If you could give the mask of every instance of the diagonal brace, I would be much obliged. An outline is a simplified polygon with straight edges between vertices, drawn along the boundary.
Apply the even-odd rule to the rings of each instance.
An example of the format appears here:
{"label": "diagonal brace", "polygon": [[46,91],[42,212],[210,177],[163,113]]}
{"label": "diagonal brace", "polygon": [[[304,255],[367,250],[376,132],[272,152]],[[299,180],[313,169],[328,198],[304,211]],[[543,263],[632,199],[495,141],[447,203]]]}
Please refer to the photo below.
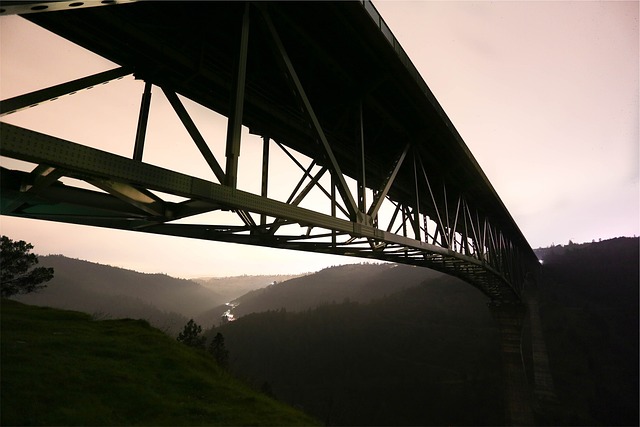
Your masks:
{"label": "diagonal brace", "polygon": [[163,92],[195,143],[197,147],[220,183],[225,183],[225,174],[217,160],[191,118],[175,92],[171,91],[164,87],[162,87]]}
{"label": "diagonal brace", "polygon": [[302,85],[276,29],[269,15],[265,9],[261,8],[268,29],[277,54],[289,77],[290,84],[293,84],[295,91],[298,95],[303,107],[328,159],[332,173],[337,179],[337,188],[344,202],[352,220],[356,220],[358,209],[354,199],[347,185],[344,177],[329,143]]}
{"label": "diagonal brace", "polygon": [[32,106],[43,102],[53,100],[65,95],[74,93],[80,90],[87,89],[99,84],[101,84],[126,76],[132,72],[126,67],[121,67],[78,79],[26,94],[0,101],[0,117]]}
{"label": "diagonal brace", "polygon": [[388,193],[394,182],[398,172],[401,167],[410,147],[410,144],[407,144],[396,161],[392,171],[387,177],[383,183],[379,192],[376,193],[374,200],[370,208],[369,207],[368,215],[375,219],[377,213],[381,206]]}

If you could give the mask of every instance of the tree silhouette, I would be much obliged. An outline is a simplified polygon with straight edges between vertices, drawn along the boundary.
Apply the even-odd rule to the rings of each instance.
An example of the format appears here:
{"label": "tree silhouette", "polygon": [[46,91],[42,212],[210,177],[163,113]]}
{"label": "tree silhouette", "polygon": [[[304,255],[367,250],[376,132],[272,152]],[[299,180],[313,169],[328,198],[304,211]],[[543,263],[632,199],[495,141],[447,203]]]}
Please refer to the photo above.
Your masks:
{"label": "tree silhouette", "polygon": [[224,337],[219,331],[213,339],[209,345],[208,350],[210,352],[220,367],[226,368],[228,365],[229,353],[225,346]]}
{"label": "tree silhouette", "polygon": [[182,332],[178,335],[177,340],[187,345],[192,347],[204,349],[205,345],[206,337],[200,335],[202,331],[202,327],[192,320],[191,318],[185,326]]}
{"label": "tree silhouette", "polygon": [[24,241],[14,241],[3,234],[0,238],[0,277],[1,297],[8,297],[19,294],[24,294],[34,292],[42,289],[47,286],[43,283],[53,279],[54,268],[37,267],[32,267],[39,262],[35,254],[30,253],[33,245]]}

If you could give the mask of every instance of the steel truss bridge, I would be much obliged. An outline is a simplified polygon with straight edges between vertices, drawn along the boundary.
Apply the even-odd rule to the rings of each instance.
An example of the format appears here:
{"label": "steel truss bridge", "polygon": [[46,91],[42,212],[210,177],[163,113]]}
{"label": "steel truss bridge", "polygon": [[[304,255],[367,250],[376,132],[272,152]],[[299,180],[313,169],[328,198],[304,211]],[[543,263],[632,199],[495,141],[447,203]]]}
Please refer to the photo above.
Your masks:
{"label": "steel truss bridge", "polygon": [[[1,101],[0,108],[3,116],[132,74],[144,82],[137,132],[131,141],[132,157],[123,156],[2,122],[0,156],[33,163],[32,169],[21,171],[2,167],[1,186],[2,215],[6,215],[201,239],[368,258],[427,267],[459,277],[483,291],[495,303],[519,303],[526,274],[537,269],[537,258],[501,200],[421,76],[370,1],[301,3],[231,2],[156,3],[140,1],[44,2],[3,2],[0,8],[1,15],[17,14],[119,65],[114,69]],[[151,93],[166,97],[192,141],[166,141],[179,149],[181,143],[194,143],[211,170],[209,180],[143,162],[143,158]],[[263,140],[260,194],[238,188],[242,125]],[[184,97],[228,118],[225,141],[207,141],[183,104]],[[289,196],[276,199],[268,178],[284,172],[292,176]],[[274,149],[284,153],[292,167],[286,172],[272,161]],[[214,155],[210,144],[225,144],[225,158]],[[310,194],[320,194],[325,202],[305,205]],[[68,177],[90,184],[83,187],[60,181]],[[213,220],[195,224],[184,221],[196,216]],[[204,214],[227,212],[224,222]]]}

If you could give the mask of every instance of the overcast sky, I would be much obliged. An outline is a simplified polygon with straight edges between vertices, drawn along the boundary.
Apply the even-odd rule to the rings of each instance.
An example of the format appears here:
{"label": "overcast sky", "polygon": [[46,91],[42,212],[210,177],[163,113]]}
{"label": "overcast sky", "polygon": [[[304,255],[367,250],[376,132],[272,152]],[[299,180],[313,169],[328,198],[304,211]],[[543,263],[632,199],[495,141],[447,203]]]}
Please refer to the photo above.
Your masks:
{"label": "overcast sky", "polygon": [[[639,234],[639,61],[638,2],[487,2],[375,1],[376,6],[443,107],[533,248]],[[0,218],[0,233],[33,243],[37,254],[55,253],[146,272],[160,272],[179,277],[217,276],[315,271],[326,266],[357,261],[352,258],[294,252],[4,217]],[[1,120],[130,157],[143,84],[127,78],[5,117]],[[0,100],[111,68],[113,64],[61,39],[16,16],[0,17]],[[170,167],[177,150],[165,142],[189,139],[175,118],[169,119],[162,114],[170,110],[159,90],[153,96],[144,162]],[[211,179],[193,143],[179,150],[189,167],[173,167],[182,172]],[[259,144],[247,139],[240,160],[241,174],[259,160]],[[208,141],[224,141],[226,119],[220,117],[202,126]],[[24,165],[2,158],[3,167],[30,169]],[[224,159],[224,143],[211,146],[218,159]],[[209,113],[189,104],[194,120]]]}

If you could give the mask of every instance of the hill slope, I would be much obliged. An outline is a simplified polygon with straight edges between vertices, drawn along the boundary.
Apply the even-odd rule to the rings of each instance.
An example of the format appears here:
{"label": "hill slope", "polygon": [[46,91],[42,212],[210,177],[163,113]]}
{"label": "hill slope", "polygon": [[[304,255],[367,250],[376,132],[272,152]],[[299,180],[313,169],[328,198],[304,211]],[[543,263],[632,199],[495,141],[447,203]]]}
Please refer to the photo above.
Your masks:
{"label": "hill slope", "polygon": [[260,384],[267,383],[276,396],[332,425],[498,425],[502,423],[501,374],[498,332],[486,304],[486,297],[468,284],[449,277],[441,277],[368,303],[342,302],[295,313],[285,310],[249,314],[213,330],[223,334],[231,356],[231,367],[235,372]]}
{"label": "hill slope", "polygon": [[440,273],[429,269],[388,263],[380,264],[352,264],[326,268],[316,273],[274,284],[248,293],[234,301],[240,304],[232,311],[236,317],[242,316],[250,313],[277,310],[283,308],[289,311],[301,311],[316,307],[323,304],[347,300],[364,303],[416,286],[425,281],[448,277]]}
{"label": "hill slope", "polygon": [[307,416],[248,388],[220,369],[206,353],[184,346],[142,321],[126,320],[91,321],[87,314],[24,305],[14,301],[2,300],[1,349],[1,425],[312,425],[317,423]]}
{"label": "hill slope", "polygon": [[224,298],[212,290],[204,287],[190,280],[178,279],[162,274],[148,274],[101,264],[69,258],[59,255],[39,256],[40,265],[55,268],[54,279],[48,283],[48,287],[43,292],[22,297],[25,302],[38,303],[42,300],[59,303],[73,299],[74,292],[81,291],[88,293],[113,296],[118,295],[125,295],[131,298],[135,298],[155,306],[160,310],[176,312],[189,317],[193,316],[211,307],[225,302]]}
{"label": "hill slope", "polygon": [[195,282],[214,291],[218,294],[225,298],[225,302],[231,301],[251,291],[265,287],[271,284],[290,280],[302,276],[300,273],[295,275],[249,275],[225,277],[206,277],[191,279]]}
{"label": "hill slope", "polygon": [[190,280],[178,279],[162,274],[146,274],[124,269],[66,257],[59,255],[39,256],[39,265],[55,268],[54,277],[41,292],[13,297],[15,300],[29,304],[65,309],[76,310],[106,318],[140,318],[148,320],[152,325],[176,336],[190,318],[224,302],[224,297]]}
{"label": "hill slope", "polygon": [[554,424],[606,425],[638,425],[639,379],[639,264],[640,255],[638,238],[617,238],[600,242],[568,245],[537,250],[538,256],[544,260],[539,287],[540,310],[551,368],[561,409]]}

